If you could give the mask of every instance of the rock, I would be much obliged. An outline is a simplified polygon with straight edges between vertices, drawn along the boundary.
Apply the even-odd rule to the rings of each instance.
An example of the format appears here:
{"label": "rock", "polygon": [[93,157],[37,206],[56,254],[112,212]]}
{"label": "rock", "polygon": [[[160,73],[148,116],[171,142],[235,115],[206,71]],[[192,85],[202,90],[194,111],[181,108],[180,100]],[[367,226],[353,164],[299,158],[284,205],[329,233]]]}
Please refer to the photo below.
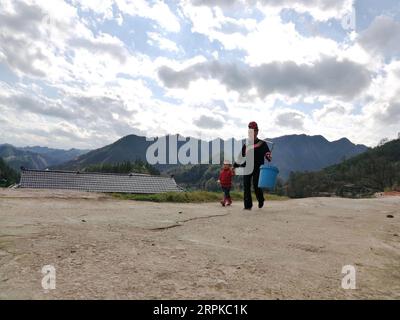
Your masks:
{"label": "rock", "polygon": [[225,280],[219,279],[216,281],[216,285],[215,285],[218,289],[222,289],[226,284],[227,286],[227,282]]}

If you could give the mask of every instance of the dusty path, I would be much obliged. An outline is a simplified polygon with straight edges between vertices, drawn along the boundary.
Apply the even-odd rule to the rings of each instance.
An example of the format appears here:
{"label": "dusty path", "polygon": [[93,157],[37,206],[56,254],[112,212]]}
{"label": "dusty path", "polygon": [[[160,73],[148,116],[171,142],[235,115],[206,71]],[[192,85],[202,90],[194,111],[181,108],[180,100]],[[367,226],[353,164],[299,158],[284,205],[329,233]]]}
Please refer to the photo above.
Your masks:
{"label": "dusty path", "polygon": [[[400,197],[384,197],[377,199],[355,200],[331,198],[315,198],[269,202],[264,209],[254,209],[251,213],[243,212],[241,203],[236,203],[230,208],[222,208],[215,204],[163,204],[116,200],[100,194],[26,190],[0,190],[0,298],[56,299],[73,298],[91,298],[144,299],[159,298],[220,299],[349,298],[400,298]],[[46,291],[41,288],[41,267],[50,264],[56,267],[56,290]],[[356,267],[356,290],[341,289],[342,267],[349,264]]]}

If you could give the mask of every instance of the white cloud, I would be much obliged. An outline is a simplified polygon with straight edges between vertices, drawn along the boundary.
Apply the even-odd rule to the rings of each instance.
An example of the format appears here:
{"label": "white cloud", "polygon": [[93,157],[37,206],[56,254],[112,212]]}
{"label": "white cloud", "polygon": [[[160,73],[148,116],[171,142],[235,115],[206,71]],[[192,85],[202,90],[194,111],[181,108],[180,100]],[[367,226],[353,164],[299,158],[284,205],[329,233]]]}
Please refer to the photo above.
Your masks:
{"label": "white cloud", "polygon": [[[250,0],[242,2],[198,0],[196,5],[189,1],[181,1],[176,8],[161,1],[127,0],[84,1],[40,0],[0,0],[0,64],[17,76],[15,80],[6,79],[10,84],[0,80],[0,142],[39,144],[63,147],[99,147],[130,133],[153,135],[176,133],[206,138],[242,136],[249,120],[258,120],[263,126],[263,135],[270,137],[291,133],[322,134],[332,140],[345,136],[359,143],[375,144],[384,136],[392,137],[399,129],[400,62],[395,60],[398,53],[398,22],[390,18],[378,17],[370,27],[359,35],[354,32],[341,42],[319,36],[306,37],[297,31],[293,22],[284,23],[279,13],[284,6],[300,12],[308,12],[317,20],[324,21],[330,17],[341,19],[341,14],[348,9],[349,1],[285,0],[258,1],[258,10]],[[146,33],[150,44],[166,51],[150,57],[138,46],[133,50],[129,41],[146,41]],[[126,33],[137,25],[130,26],[133,16],[151,20],[149,29],[137,31],[129,40]],[[186,31],[190,29],[209,38],[210,44],[200,36]]]}
{"label": "white cloud", "polygon": [[343,116],[351,110],[351,105],[342,103],[331,102],[324,105],[322,109],[318,109],[314,110],[313,115],[316,121],[319,121],[325,118],[329,121],[330,121],[331,117],[336,115]]}
{"label": "white cloud", "polygon": [[63,1],[56,0],[52,1],[36,1],[32,4],[26,4],[20,1],[8,3],[13,10],[2,13],[0,37],[0,50],[3,62],[19,75],[40,77],[50,82],[54,85],[63,84],[67,81],[78,83],[95,81],[106,73],[108,77],[113,69],[116,73],[122,69],[125,61],[134,59],[129,54],[124,43],[114,36],[104,33],[99,33],[96,37],[92,32],[81,20],[75,8]]}
{"label": "white cloud", "polygon": [[[337,19],[341,19],[343,15],[350,11],[354,1],[352,0],[190,0],[190,3],[196,6],[205,6],[214,7],[219,6],[226,9],[226,8],[240,10],[250,10],[254,6],[263,11],[270,13],[272,9],[278,13],[283,9],[292,9],[302,13],[308,13],[313,16],[315,20],[326,21],[332,18]],[[189,1],[184,1],[182,2],[186,3]]]}
{"label": "white cloud", "polygon": [[[330,39],[319,37],[305,37],[299,34],[293,23],[283,23],[279,13],[274,13],[268,12],[261,22],[257,22],[252,19],[241,19],[237,20],[226,17],[220,9],[206,6],[195,6],[187,4],[183,7],[183,11],[193,24],[192,31],[206,35],[212,41],[216,40],[220,41],[226,50],[232,50],[236,49],[244,51],[246,55],[245,62],[251,65],[258,65],[275,61],[293,61],[297,63],[308,63],[317,59],[322,55],[338,55],[341,50],[336,42]],[[223,32],[223,27],[228,23],[233,23],[235,20],[235,25],[242,28],[244,32],[237,31],[230,33]]]}
{"label": "white cloud", "polygon": [[[17,86],[11,87],[0,81],[0,106],[1,114],[8,120],[0,126],[9,128],[13,125],[14,119],[18,119],[18,124],[11,130],[14,135],[22,136],[27,132],[32,133],[36,132],[37,136],[34,141],[40,142],[45,145],[61,145],[65,147],[83,147],[88,148],[99,147],[112,142],[124,135],[135,133],[140,133],[141,122],[148,109],[150,103],[154,105],[152,94],[143,81],[139,80],[120,79],[116,82],[108,85],[106,91],[104,86],[92,86],[86,90],[80,90],[76,88],[68,88],[59,92],[63,98],[49,98],[42,92],[30,86]],[[146,128],[151,128],[151,122],[144,123]],[[11,135],[6,131],[3,140]]]}
{"label": "white cloud", "polygon": [[148,43],[155,46],[158,46],[160,49],[174,52],[178,52],[179,48],[177,47],[176,43],[171,40],[164,37],[159,33],[153,32],[148,32],[147,34],[149,38]]}
{"label": "white cloud", "polygon": [[163,28],[167,31],[172,32],[180,32],[180,24],[179,20],[175,14],[171,10],[166,3],[158,0],[151,6],[148,1],[142,0],[115,0],[120,10],[125,14],[133,16],[138,16],[147,18],[152,20],[156,22]]}
{"label": "white cloud", "polygon": [[79,5],[83,11],[92,11],[99,15],[103,16],[104,19],[110,19],[114,18],[113,10],[112,6],[114,2],[113,0],[89,0],[91,1],[83,0],[72,0],[73,5]]}
{"label": "white cloud", "polygon": [[260,5],[264,12],[268,12],[271,8],[275,8],[279,10],[286,8],[290,8],[297,11],[301,13],[309,13],[315,20],[322,21],[326,21],[333,18],[334,19],[341,20],[345,14],[352,10],[353,0],[271,0],[260,0],[262,1],[257,1]]}
{"label": "white cloud", "polygon": [[70,47],[74,48],[85,49],[91,54],[98,56],[103,54],[107,54],[112,58],[116,58],[121,64],[125,63],[127,59],[128,53],[123,42],[117,38],[106,34],[101,33],[98,37],[80,38],[73,38],[69,40]]}

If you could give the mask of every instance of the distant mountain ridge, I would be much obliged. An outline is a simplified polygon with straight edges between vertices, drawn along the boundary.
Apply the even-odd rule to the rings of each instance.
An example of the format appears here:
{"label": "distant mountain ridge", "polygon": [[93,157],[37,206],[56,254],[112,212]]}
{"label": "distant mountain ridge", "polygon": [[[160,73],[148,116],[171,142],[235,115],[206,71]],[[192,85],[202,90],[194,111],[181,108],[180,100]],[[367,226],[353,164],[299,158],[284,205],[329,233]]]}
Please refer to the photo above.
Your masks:
{"label": "distant mountain ridge", "polygon": [[270,140],[275,143],[273,155],[273,163],[280,169],[282,178],[286,179],[291,171],[316,171],[331,165],[339,163],[343,160],[355,156],[368,150],[367,146],[354,144],[346,138],[344,138],[331,142],[322,136],[308,136],[303,134],[301,135],[292,135],[275,138]]}
{"label": "distant mountain ridge", "polygon": [[[330,142],[322,136],[308,136],[303,134],[301,135],[289,135],[266,140],[274,142],[275,146],[273,152],[273,163],[279,167],[281,177],[286,179],[291,171],[316,171],[333,164],[337,163],[366,151],[369,147],[354,144],[346,138]],[[75,159],[54,167],[57,169],[64,169],[75,170],[82,169],[90,165],[101,163],[120,163],[127,160],[132,161],[138,159],[146,161],[146,151],[149,146],[155,142],[147,141],[146,137],[134,135],[128,135],[111,144],[79,156]],[[170,170],[173,165],[156,165],[157,168],[162,171]],[[178,150],[184,144],[190,138],[186,138],[186,141],[178,141]],[[214,139],[221,144],[221,152],[223,152],[223,139]],[[210,151],[212,141],[207,141]],[[167,157],[169,153],[169,148],[167,148]],[[198,152],[200,155],[200,144]]]}
{"label": "distant mountain ridge", "polygon": [[69,149],[71,150],[56,149],[36,146],[32,147],[18,147],[8,144],[0,144],[0,156],[12,169],[19,170],[21,166],[33,169],[45,169],[74,159],[88,151],[89,150]]}
{"label": "distant mountain ridge", "polygon": [[335,194],[340,196],[355,197],[361,197],[370,195],[378,191],[385,191],[396,190],[400,191],[400,139],[396,139],[388,142],[349,159],[315,172],[299,172],[291,174],[288,184],[287,191],[289,196],[295,198],[309,197],[324,194]]}

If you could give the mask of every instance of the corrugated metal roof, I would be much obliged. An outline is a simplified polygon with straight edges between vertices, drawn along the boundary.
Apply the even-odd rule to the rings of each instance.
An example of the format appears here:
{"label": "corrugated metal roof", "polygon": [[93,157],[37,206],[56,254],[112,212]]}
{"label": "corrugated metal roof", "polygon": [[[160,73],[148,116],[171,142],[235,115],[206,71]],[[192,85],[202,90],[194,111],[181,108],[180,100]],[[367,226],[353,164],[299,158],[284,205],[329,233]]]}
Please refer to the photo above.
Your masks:
{"label": "corrugated metal roof", "polygon": [[168,192],[178,192],[182,191],[173,178],[134,173],[128,174],[95,173],[83,172],[60,171],[40,170],[36,170],[22,169],[21,173],[20,188],[27,188],[52,189],[64,189],[84,191],[95,192],[150,194]]}

